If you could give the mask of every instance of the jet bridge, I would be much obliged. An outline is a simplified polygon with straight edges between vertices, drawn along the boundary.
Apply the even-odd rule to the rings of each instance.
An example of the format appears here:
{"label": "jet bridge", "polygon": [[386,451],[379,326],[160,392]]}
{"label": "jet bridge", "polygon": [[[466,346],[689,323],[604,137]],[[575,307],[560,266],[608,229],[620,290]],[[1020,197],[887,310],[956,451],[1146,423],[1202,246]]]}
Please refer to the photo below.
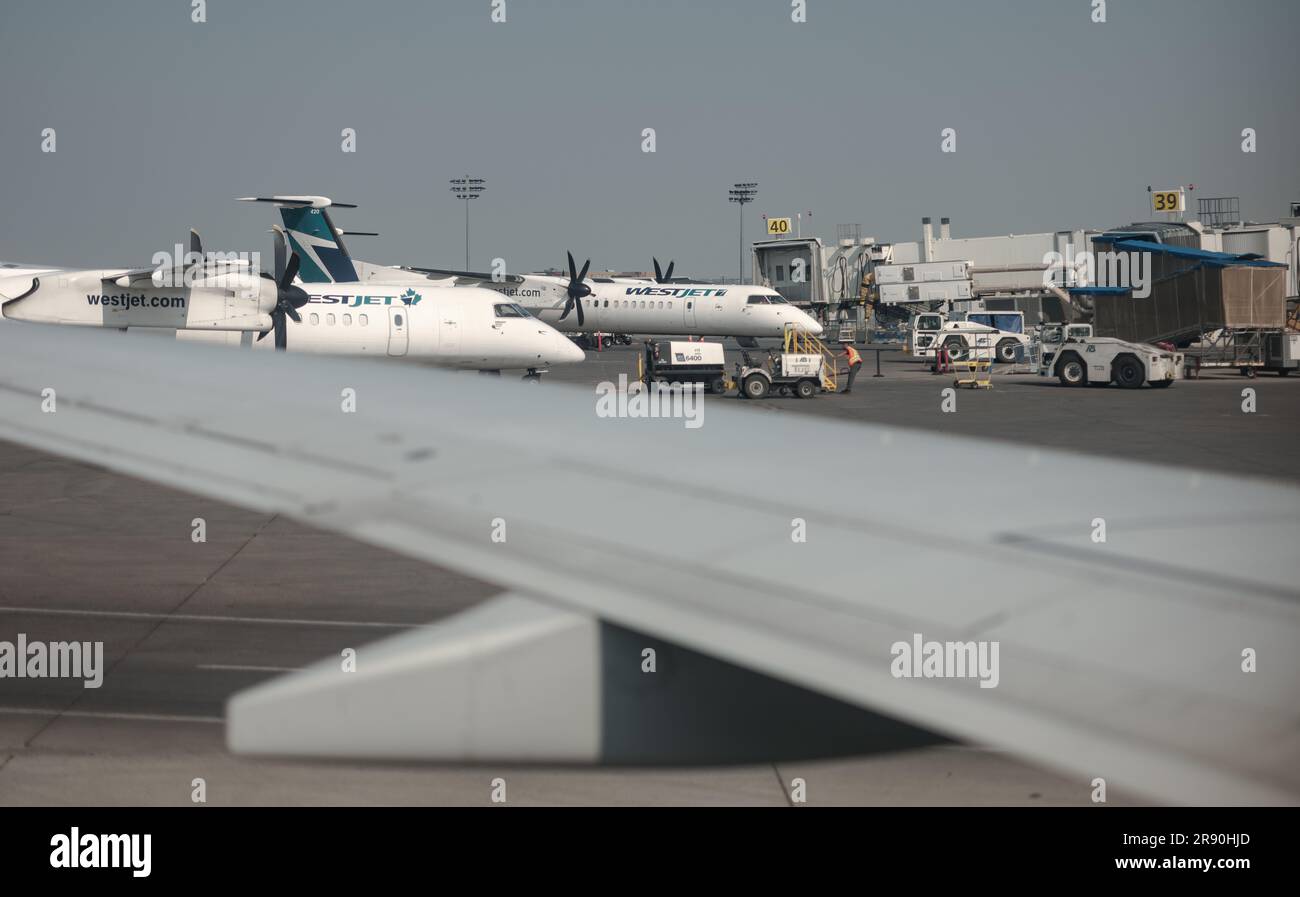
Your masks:
{"label": "jet bridge", "polygon": [[888,247],[877,244],[872,237],[862,237],[860,225],[838,225],[835,244],[827,244],[815,237],[804,238],[798,237],[756,241],[752,245],[752,268],[755,282],[776,289],[788,301],[809,313],[821,323],[832,340],[865,342],[867,324],[864,279],[876,264],[888,258]]}

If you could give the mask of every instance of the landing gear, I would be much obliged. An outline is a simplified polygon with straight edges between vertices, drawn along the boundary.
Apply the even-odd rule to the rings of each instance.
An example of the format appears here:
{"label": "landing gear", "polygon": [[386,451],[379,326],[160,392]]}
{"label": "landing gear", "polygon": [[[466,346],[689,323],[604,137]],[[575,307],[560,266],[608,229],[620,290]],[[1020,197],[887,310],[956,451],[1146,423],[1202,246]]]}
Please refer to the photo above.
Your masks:
{"label": "landing gear", "polygon": [[541,381],[542,374],[547,372],[544,370],[529,368],[527,372],[521,379],[526,382],[535,383],[540,383]]}

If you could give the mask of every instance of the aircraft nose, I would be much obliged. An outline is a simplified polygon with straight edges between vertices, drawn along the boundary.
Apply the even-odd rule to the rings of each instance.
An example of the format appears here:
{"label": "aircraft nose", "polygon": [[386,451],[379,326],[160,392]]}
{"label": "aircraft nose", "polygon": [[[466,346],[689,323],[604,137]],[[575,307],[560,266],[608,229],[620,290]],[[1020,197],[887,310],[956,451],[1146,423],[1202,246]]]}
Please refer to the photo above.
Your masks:
{"label": "aircraft nose", "polygon": [[586,357],[585,351],[578,346],[570,339],[558,331],[548,328],[545,349],[547,362],[551,364],[568,364],[582,362]]}
{"label": "aircraft nose", "polygon": [[585,351],[570,339],[557,331],[554,336],[562,345],[561,349],[562,353],[559,359],[560,363],[576,363],[585,361],[586,355]]}
{"label": "aircraft nose", "polygon": [[811,335],[820,337],[824,331],[823,326],[813,318],[805,313],[802,313],[805,320],[803,325]]}

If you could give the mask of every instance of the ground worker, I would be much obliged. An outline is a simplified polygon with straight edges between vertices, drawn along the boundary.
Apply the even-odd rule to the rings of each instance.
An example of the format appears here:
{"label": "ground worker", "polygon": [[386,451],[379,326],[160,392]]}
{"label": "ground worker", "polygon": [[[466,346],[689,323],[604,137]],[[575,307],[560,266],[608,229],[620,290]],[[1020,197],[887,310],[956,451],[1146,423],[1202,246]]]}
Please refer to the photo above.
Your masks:
{"label": "ground worker", "polygon": [[853,382],[862,363],[862,358],[859,352],[850,344],[844,344],[844,354],[848,363],[848,378],[843,393],[850,393]]}
{"label": "ground worker", "polygon": [[659,350],[657,345],[653,340],[647,339],[644,344],[644,368],[642,378],[642,382],[649,384],[653,379],[653,374],[656,362],[659,358]]}

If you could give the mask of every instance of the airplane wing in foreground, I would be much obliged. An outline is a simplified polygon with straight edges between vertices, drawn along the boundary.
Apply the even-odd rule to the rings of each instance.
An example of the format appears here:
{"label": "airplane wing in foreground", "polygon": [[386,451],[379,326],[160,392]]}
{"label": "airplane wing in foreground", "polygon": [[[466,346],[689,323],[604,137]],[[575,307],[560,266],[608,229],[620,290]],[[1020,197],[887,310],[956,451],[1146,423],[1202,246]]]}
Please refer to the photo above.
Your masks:
{"label": "airplane wing in foreground", "polygon": [[[701,762],[858,752],[915,742],[917,729],[1004,748],[1037,762],[1120,783],[1172,803],[1293,803],[1300,799],[1300,650],[1296,547],[1300,540],[1300,491],[1289,485],[913,431],[743,411],[709,398],[696,428],[677,418],[599,417],[594,393],[372,362],[245,353],[118,334],[18,324],[0,328],[0,438],[248,508],[276,513],[502,585],[504,595],[457,618],[359,650],[356,673],[341,673],[336,659],[237,694],[228,710],[228,740],[235,751],[319,756],[580,762]],[[988,648],[960,677],[928,678],[922,660],[931,641]],[[901,644],[922,649],[904,664]]]}

